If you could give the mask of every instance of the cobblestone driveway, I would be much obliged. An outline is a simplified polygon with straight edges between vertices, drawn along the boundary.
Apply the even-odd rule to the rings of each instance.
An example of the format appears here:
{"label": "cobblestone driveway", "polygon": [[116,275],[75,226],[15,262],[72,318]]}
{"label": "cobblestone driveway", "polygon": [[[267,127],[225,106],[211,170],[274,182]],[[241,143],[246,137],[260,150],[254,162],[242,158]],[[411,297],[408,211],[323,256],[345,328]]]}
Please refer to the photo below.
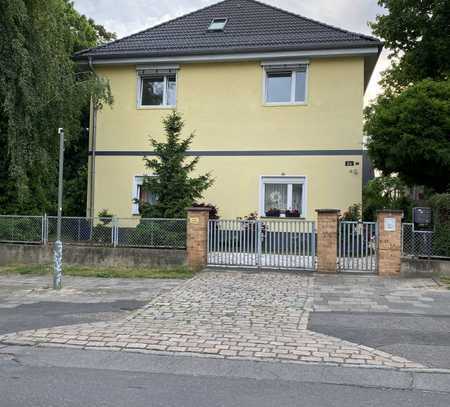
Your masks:
{"label": "cobblestone driveway", "polygon": [[[169,292],[164,293],[130,317],[120,320],[22,332],[0,337],[0,342],[18,344],[38,344],[149,352],[179,352],[219,357],[325,363],[396,368],[417,368],[421,365],[381,351],[308,330],[307,326],[309,314],[314,308],[353,307],[358,306],[362,309],[381,307],[385,310],[402,300],[412,298],[408,306],[428,305],[427,292],[440,290],[431,280],[384,280],[377,277],[355,285],[353,291],[347,284],[353,280],[350,276],[346,283],[328,276],[275,273],[250,274],[238,272],[204,272]],[[335,296],[335,302],[329,300],[330,296],[343,291],[347,285],[346,292]],[[377,284],[382,284],[385,291],[376,288]]]}

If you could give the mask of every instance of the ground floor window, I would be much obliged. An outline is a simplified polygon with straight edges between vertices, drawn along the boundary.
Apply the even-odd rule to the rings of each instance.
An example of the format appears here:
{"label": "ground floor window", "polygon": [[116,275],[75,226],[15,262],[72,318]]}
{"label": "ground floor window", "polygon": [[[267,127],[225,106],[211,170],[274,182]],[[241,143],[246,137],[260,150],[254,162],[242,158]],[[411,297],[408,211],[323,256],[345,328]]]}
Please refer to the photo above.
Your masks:
{"label": "ground floor window", "polygon": [[144,190],[142,186],[144,181],[144,176],[135,176],[133,184],[133,197],[132,212],[135,216],[139,214],[139,205],[143,203],[147,203],[152,205],[156,203],[158,197],[154,193]]}
{"label": "ground floor window", "polygon": [[306,177],[300,176],[291,177],[283,176],[280,177],[266,176],[261,177],[260,192],[260,216],[291,216],[304,217],[306,213]]}

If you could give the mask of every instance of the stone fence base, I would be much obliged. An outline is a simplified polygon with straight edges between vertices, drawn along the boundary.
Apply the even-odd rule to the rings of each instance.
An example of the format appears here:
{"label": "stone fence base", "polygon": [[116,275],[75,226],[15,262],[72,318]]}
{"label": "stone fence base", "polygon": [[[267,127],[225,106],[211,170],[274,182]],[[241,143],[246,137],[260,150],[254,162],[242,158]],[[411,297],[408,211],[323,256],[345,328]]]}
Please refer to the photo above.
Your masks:
{"label": "stone fence base", "polygon": [[[186,261],[186,250],[173,249],[120,248],[67,245],[63,246],[63,260],[64,264],[94,267],[99,266],[109,267],[113,266],[120,267],[164,267],[185,265]],[[47,264],[53,262],[53,248],[50,244],[46,246],[38,245],[0,244],[0,266],[4,266],[16,264]]]}
{"label": "stone fence base", "polygon": [[450,260],[428,259],[423,259],[402,257],[401,262],[401,277],[427,277],[450,276]]}

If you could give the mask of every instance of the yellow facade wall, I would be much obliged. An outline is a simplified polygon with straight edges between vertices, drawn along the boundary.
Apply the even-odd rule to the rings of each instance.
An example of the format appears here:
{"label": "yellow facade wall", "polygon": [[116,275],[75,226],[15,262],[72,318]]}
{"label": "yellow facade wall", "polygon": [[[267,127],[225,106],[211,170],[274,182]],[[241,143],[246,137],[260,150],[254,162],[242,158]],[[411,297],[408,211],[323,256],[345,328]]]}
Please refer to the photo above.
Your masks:
{"label": "yellow facade wall", "polygon": [[[361,165],[353,167],[344,167],[345,160],[361,161],[353,156],[305,157],[279,157],[201,157],[197,172],[211,171],[215,179],[215,184],[205,193],[204,201],[219,206],[219,216],[226,219],[242,217],[258,210],[259,200],[259,180],[261,175],[280,175],[284,173],[288,176],[306,176],[307,180],[306,192],[307,196],[307,219],[315,219],[315,209],[330,207],[345,210],[352,204],[361,202]],[[96,198],[96,212],[105,209],[120,217],[132,217],[133,177],[147,174],[141,157],[97,157]],[[354,174],[350,169],[357,169],[358,173]]]}
{"label": "yellow facade wall", "polygon": [[[310,59],[308,77],[308,99],[306,105],[279,106],[265,106],[263,102],[263,70],[259,62],[185,64],[180,66],[177,76],[177,110],[182,113],[186,123],[186,135],[192,131],[196,133],[192,149],[206,151],[279,150],[358,150],[362,149],[362,118],[364,83],[364,58],[349,58]],[[263,157],[201,157],[198,171],[211,171],[216,180],[215,184],[205,195],[205,201],[218,205],[222,218],[234,218],[258,210],[259,190],[259,176],[264,175],[307,175],[307,218],[315,217],[314,209],[326,207],[345,209],[352,204],[361,202],[361,179],[362,161],[360,156],[274,156]],[[150,151],[149,137],[163,139],[161,119],[171,111],[165,108],[137,109],[137,66],[96,67],[99,74],[109,79],[115,101],[112,108],[106,107],[98,114],[97,151]],[[134,175],[142,175],[145,171],[142,157],[98,156],[96,160],[95,213],[104,208],[121,217],[131,216],[131,201]],[[355,167],[344,167],[345,160],[359,161],[360,165]],[[356,169],[358,174],[350,173],[350,169]]]}

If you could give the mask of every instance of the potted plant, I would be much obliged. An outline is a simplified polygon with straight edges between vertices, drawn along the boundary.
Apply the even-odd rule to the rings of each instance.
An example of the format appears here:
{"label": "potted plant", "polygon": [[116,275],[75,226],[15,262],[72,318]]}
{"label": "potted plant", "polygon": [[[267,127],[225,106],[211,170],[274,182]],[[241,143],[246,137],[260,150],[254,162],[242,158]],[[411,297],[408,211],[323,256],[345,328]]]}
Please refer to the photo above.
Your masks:
{"label": "potted plant", "polygon": [[270,209],[266,211],[265,215],[267,216],[265,217],[280,217],[281,213],[282,212],[278,209],[274,208],[270,208]]}
{"label": "potted plant", "polygon": [[300,211],[296,209],[291,209],[293,210],[286,210],[285,212],[285,216],[289,218],[299,218],[301,216]]}

